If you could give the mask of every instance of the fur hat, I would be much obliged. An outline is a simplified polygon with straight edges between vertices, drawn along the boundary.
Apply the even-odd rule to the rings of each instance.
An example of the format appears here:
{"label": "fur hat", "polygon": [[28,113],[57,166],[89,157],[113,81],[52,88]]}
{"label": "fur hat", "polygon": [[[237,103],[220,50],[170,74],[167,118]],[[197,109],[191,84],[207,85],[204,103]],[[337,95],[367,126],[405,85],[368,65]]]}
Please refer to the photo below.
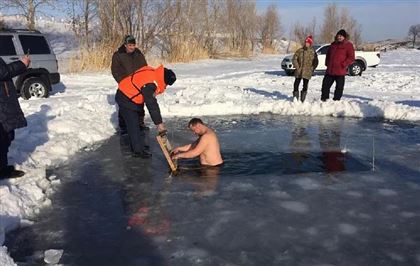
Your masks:
{"label": "fur hat", "polygon": [[174,72],[170,69],[164,68],[164,80],[165,84],[169,85],[173,85],[176,80],[176,76]]}
{"label": "fur hat", "polygon": [[126,35],[124,38],[124,44],[136,44],[136,38],[135,40],[134,36],[130,35]]}
{"label": "fur hat", "polygon": [[342,29],[338,31],[336,35],[336,36],[339,35],[340,35],[347,39],[347,32],[343,29]]}
{"label": "fur hat", "polygon": [[313,43],[313,39],[312,35],[310,35],[306,37],[305,42],[305,43],[309,43],[311,46]]}

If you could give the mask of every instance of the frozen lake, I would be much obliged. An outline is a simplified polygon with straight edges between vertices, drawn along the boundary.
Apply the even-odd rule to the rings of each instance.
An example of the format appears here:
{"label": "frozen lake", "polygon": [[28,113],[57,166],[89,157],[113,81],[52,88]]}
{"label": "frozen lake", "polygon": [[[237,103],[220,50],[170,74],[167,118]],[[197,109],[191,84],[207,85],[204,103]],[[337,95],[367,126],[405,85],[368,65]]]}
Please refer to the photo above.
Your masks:
{"label": "frozen lake", "polygon": [[[200,168],[194,160],[180,162],[181,170],[177,176],[170,176],[163,156],[152,136],[149,141],[154,158],[145,160],[131,157],[124,137],[115,136],[92,149],[79,153],[64,166],[50,171],[49,178],[56,176],[62,181],[51,198],[52,206],[41,210],[33,225],[10,233],[5,243],[15,261],[27,265],[39,265],[43,260],[43,251],[51,249],[65,250],[60,262],[64,265],[317,265],[415,265],[420,263],[420,124],[325,117],[294,117],[264,114],[252,116],[211,117],[203,119],[218,132],[226,165],[216,171]],[[168,121],[169,137],[175,146],[193,141],[194,137],[186,128],[188,118]]]}

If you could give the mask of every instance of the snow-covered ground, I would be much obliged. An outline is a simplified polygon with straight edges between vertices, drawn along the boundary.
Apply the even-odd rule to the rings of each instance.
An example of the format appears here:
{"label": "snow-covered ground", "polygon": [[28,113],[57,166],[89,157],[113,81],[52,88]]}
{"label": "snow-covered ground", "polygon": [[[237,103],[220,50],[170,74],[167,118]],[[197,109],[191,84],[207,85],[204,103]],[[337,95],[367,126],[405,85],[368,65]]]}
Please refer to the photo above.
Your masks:
{"label": "snow-covered ground", "polygon": [[[382,63],[376,68],[370,68],[360,77],[347,77],[343,99],[339,102],[330,101],[324,102],[319,101],[322,75],[313,76],[309,84],[309,92],[305,103],[290,101],[294,78],[286,76],[280,68],[280,63],[283,56],[262,56],[249,60],[207,60],[186,64],[176,64],[168,66],[176,72],[178,80],[166,93],[158,97],[163,117],[167,119],[176,116],[193,116],[243,114],[254,114],[264,112],[269,112],[288,115],[365,117],[381,117],[392,120],[420,121],[420,50],[398,50],[382,54]],[[89,149],[97,142],[106,139],[116,132],[116,108],[114,98],[116,85],[110,73],[86,73],[74,75],[62,75],[62,83],[55,86],[51,98],[41,99],[21,100],[21,104],[28,121],[28,127],[18,130],[9,155],[11,162],[28,173],[22,178],[13,180],[0,181],[0,245],[4,244],[4,236],[6,232],[21,225],[28,225],[32,216],[41,208],[50,204],[49,196],[54,191],[54,184],[59,183],[59,179],[49,181],[46,177],[46,169],[61,164],[81,149]],[[0,250],[0,265],[15,265],[7,254],[7,248],[3,246]]]}

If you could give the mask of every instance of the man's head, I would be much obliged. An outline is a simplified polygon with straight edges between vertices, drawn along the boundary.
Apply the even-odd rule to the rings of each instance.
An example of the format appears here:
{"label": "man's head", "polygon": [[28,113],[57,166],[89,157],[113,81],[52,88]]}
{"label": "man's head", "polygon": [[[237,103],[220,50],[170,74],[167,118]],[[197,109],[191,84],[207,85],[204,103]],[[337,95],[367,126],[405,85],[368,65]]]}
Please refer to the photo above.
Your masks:
{"label": "man's head", "polygon": [[189,129],[195,134],[199,136],[203,135],[205,133],[206,127],[201,119],[197,118],[193,118],[189,121],[188,125]]}
{"label": "man's head", "polygon": [[311,35],[310,35],[306,37],[305,42],[305,46],[308,47],[312,46],[313,42],[313,39]]}
{"label": "man's head", "polygon": [[174,72],[172,70],[165,68],[164,69],[164,81],[166,85],[173,85],[176,80],[176,76]]}
{"label": "man's head", "polygon": [[131,35],[126,35],[124,38],[124,45],[127,53],[133,53],[135,51],[136,47],[136,39]]}
{"label": "man's head", "polygon": [[348,35],[347,32],[343,29],[342,29],[338,31],[335,38],[336,38],[337,41],[340,42],[344,41],[345,38],[346,40]]}

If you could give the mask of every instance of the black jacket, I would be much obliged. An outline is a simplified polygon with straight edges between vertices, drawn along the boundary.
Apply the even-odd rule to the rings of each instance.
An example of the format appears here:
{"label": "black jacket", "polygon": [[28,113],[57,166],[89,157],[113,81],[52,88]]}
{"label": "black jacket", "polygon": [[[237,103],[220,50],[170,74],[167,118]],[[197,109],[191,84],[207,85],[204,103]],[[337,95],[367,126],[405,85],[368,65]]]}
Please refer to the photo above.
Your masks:
{"label": "black jacket", "polygon": [[20,61],[13,62],[9,64],[6,64],[3,59],[0,58],[0,126],[2,126],[7,133],[13,130],[18,128],[25,127],[27,124],[26,120],[19,104],[16,89],[12,80],[12,78],[23,73],[26,69],[26,66]]}
{"label": "black jacket", "polygon": [[112,59],[111,70],[112,74],[114,78],[118,83],[124,78],[130,75],[140,68],[146,66],[147,64],[146,60],[144,56],[139,49],[136,48],[134,52],[130,54],[127,53],[123,44],[113,55]]}

